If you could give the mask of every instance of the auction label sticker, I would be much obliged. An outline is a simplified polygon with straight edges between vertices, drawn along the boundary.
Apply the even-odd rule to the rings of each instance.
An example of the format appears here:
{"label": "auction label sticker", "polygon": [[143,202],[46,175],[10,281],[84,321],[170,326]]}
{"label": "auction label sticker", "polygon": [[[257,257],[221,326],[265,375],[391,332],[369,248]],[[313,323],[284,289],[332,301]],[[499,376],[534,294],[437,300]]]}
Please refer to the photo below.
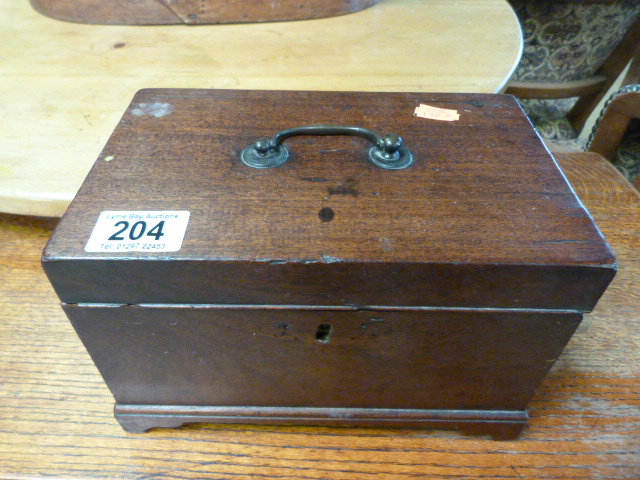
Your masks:
{"label": "auction label sticker", "polygon": [[423,104],[421,104],[415,108],[414,115],[423,118],[435,120],[446,121],[455,121],[459,120],[460,116],[456,110],[439,108]]}
{"label": "auction label sticker", "polygon": [[180,250],[186,231],[190,215],[190,211],[103,211],[97,221],[85,248],[85,252],[106,252],[110,253],[127,252],[174,252]]}

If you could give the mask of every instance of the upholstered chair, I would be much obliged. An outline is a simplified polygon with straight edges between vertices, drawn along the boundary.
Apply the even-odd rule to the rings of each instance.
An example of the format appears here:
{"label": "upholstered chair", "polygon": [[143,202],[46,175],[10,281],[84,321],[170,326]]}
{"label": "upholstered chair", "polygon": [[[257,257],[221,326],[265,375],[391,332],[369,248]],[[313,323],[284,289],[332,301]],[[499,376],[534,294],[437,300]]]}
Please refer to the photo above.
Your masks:
{"label": "upholstered chair", "polygon": [[[633,57],[638,54],[640,43],[640,0],[510,0],[521,23],[524,35],[524,49],[523,56],[506,91],[518,97],[530,118],[543,137],[556,141],[576,140],[587,119]],[[636,83],[638,79],[630,74],[625,83]],[[631,72],[637,76],[637,69]]]}

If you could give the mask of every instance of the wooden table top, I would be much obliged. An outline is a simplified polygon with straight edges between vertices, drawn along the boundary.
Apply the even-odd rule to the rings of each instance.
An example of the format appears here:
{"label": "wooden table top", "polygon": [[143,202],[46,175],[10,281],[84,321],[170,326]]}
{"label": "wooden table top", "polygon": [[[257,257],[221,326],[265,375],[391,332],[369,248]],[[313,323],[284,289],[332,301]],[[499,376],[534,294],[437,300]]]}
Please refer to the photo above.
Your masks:
{"label": "wooden table top", "polygon": [[558,159],[583,202],[589,208],[618,257],[620,271],[592,314],[588,315],[530,404],[530,425],[517,440],[498,442],[445,431],[213,425],[153,430],[146,434],[125,434],[113,417],[113,398],[65,317],[39,263],[40,254],[57,220],[0,214],[0,478],[21,479],[56,478],[75,479],[84,478],[157,479],[206,478],[364,479],[385,478],[463,479],[636,478],[640,475],[640,329],[640,265],[638,228],[640,196],[606,161],[594,154],[557,154]]}
{"label": "wooden table top", "polygon": [[136,91],[143,88],[212,88],[309,90],[459,92],[495,93],[501,90],[510,77],[520,57],[522,42],[518,21],[506,0],[382,0],[378,5],[350,15],[310,21],[236,25],[190,26],[103,26],[75,24],[52,20],[33,11],[26,0],[4,0],[0,12],[0,95],[2,99],[0,139],[0,212],[58,216],[62,215]]}

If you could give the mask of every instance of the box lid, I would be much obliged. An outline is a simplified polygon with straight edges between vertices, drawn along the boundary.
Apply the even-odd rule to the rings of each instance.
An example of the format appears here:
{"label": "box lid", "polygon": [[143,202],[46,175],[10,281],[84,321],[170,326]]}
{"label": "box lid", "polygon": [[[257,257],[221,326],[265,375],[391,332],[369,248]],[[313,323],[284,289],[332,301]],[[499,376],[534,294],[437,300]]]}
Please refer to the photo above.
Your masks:
{"label": "box lid", "polygon": [[[43,257],[43,265],[63,303],[165,303],[321,306],[352,308],[399,307],[510,308],[590,311],[616,272],[612,251],[513,97],[503,95],[153,89],[138,92],[50,240]],[[287,162],[276,168],[255,169],[241,162],[241,152],[259,139],[293,127],[323,124],[364,127],[382,135],[397,133],[414,156],[411,166],[395,170],[382,169],[367,160],[368,140],[350,136],[292,136],[283,143],[291,153]],[[190,212],[178,251],[85,251],[101,212],[169,212]],[[155,244],[151,222],[142,240],[139,227],[131,238]],[[421,105],[458,112],[445,121],[441,111],[415,110]]]}

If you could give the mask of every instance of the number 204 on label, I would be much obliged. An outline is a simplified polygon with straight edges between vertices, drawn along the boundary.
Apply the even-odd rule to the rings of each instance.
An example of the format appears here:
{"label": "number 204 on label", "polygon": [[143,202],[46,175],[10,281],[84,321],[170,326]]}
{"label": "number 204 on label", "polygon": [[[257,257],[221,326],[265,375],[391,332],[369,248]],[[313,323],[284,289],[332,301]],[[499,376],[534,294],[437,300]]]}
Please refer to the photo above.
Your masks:
{"label": "number 204 on label", "polygon": [[85,252],[103,252],[107,253],[130,252],[174,252],[180,250],[186,231],[190,215],[190,211],[102,211],[95,225],[85,248]]}

